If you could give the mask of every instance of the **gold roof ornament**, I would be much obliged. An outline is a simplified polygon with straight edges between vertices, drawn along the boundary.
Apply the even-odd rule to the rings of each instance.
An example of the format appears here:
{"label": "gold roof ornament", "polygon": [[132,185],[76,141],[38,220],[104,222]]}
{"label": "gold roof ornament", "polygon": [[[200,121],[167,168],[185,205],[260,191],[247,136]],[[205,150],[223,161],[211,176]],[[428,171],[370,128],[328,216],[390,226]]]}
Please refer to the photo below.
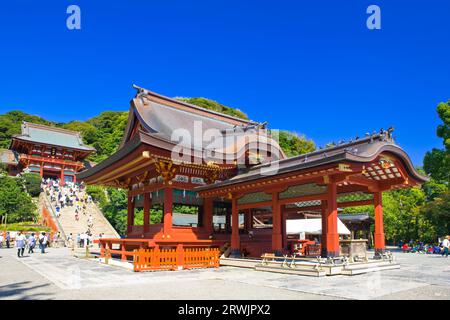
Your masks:
{"label": "gold roof ornament", "polygon": [[178,169],[177,166],[174,165],[172,161],[165,161],[160,159],[157,161],[155,161],[155,167],[158,174],[162,177],[164,185],[165,184],[172,184],[172,180],[175,176]]}

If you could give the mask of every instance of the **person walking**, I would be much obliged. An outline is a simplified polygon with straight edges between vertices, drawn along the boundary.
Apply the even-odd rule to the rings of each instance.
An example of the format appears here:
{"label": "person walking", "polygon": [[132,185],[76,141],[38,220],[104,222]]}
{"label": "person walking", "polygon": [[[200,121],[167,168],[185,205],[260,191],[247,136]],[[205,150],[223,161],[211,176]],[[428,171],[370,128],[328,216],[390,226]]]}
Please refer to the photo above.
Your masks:
{"label": "person walking", "polygon": [[33,253],[35,252],[33,251],[36,244],[36,240],[35,235],[34,233],[31,233],[30,237],[28,239],[28,254]]}
{"label": "person walking", "polygon": [[446,236],[444,240],[442,242],[443,251],[442,252],[442,256],[444,256],[444,254],[447,258],[449,254],[449,249],[450,245],[449,236]]}
{"label": "person walking", "polygon": [[24,257],[23,256],[25,248],[25,242],[26,238],[25,237],[20,230],[17,236],[16,234],[15,242],[15,246],[16,246],[18,250],[17,254],[18,258]]}
{"label": "person walking", "polygon": [[42,250],[43,252],[41,253],[45,253],[45,249],[49,243],[49,239],[45,232],[42,234],[44,235],[43,240],[43,246]]}
{"label": "person walking", "polygon": [[43,232],[39,234],[39,247],[41,251],[41,254],[44,254],[45,252],[45,247],[47,243],[47,238],[45,232]]}
{"label": "person walking", "polygon": [[4,238],[3,233],[0,233],[0,248],[4,247],[3,246],[3,244]]}
{"label": "person walking", "polygon": [[6,247],[9,248],[10,248],[10,234],[9,230],[6,234]]}

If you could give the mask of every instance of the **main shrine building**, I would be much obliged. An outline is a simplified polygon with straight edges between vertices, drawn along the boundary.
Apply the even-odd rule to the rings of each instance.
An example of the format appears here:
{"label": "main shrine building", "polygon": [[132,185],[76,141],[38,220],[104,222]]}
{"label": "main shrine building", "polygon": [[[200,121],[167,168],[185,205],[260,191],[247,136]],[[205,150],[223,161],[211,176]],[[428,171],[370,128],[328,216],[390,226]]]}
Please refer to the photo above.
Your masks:
{"label": "main shrine building", "polygon": [[[323,257],[339,256],[340,244],[337,213],[339,208],[366,205],[374,205],[374,239],[376,252],[383,253],[385,246],[383,219],[382,192],[419,185],[428,179],[416,171],[408,155],[394,142],[391,129],[299,156],[287,158],[277,143],[276,134],[266,128],[265,124],[245,120],[208,110],[157,94],[136,86],[138,92],[131,102],[127,127],[120,148],[111,157],[91,168],[77,174],[78,179],[86,183],[126,189],[128,193],[128,218],[127,237],[130,246],[133,239],[148,239],[150,243],[158,245],[199,243],[216,246],[230,244],[232,256],[239,256],[244,252],[250,256],[258,257],[264,252],[283,253],[287,247],[286,220],[301,217],[307,212],[314,212],[322,217],[321,253]],[[198,207],[198,223],[181,226],[173,223],[173,209],[176,204]],[[161,222],[150,224],[154,205],[164,208]],[[136,209],[143,210],[144,217],[142,226],[135,223]]]}
{"label": "main shrine building", "polygon": [[76,173],[88,167],[88,162],[84,159],[96,150],[84,144],[79,132],[48,126],[26,122],[23,122],[21,128],[21,134],[13,135],[9,150],[1,150],[1,162],[8,167],[8,171],[10,175],[14,175],[24,171],[39,173],[41,177],[47,178],[60,179],[63,184],[68,181],[76,182]]}

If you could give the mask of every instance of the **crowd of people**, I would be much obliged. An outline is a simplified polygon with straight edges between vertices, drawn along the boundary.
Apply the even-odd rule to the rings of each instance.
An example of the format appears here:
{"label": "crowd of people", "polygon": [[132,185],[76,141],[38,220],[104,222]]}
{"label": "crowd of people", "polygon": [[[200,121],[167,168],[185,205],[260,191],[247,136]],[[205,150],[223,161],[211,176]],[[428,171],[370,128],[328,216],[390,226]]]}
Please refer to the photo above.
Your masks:
{"label": "crowd of people", "polygon": [[[48,178],[42,180],[42,189],[46,193],[55,209],[55,213],[58,219],[61,216],[63,207],[74,207],[74,217],[75,221],[80,221],[80,215],[87,216],[87,230],[78,235],[84,239],[83,243],[88,242],[93,236],[92,231],[94,224],[94,219],[92,215],[87,213],[88,205],[93,202],[92,197],[88,195],[83,184],[78,184],[71,182],[67,182],[62,186],[59,179],[55,180]],[[69,236],[73,241],[73,236],[69,235],[66,240],[69,240]]]}
{"label": "crowd of people", "polygon": [[104,237],[102,233],[98,235],[95,239],[92,231],[94,226],[94,218],[92,214],[88,214],[88,207],[93,201],[92,197],[87,193],[83,184],[78,184],[71,182],[66,182],[62,186],[59,179],[55,180],[47,178],[48,179],[42,179],[41,190],[47,194],[51,203],[55,210],[56,217],[60,218],[62,213],[62,209],[66,207],[75,207],[73,219],[79,222],[81,214],[86,217],[86,231],[76,234],[76,236],[71,233],[64,240],[59,232],[49,234],[45,232],[11,232],[0,232],[0,248],[9,248],[13,247],[17,248],[17,256],[20,258],[24,256],[25,249],[30,254],[34,253],[34,249],[38,246],[41,253],[45,253],[45,249],[51,244],[54,247],[58,247],[61,240],[65,241],[68,246],[73,247],[75,246],[80,248],[94,245],[94,240]]}
{"label": "crowd of people", "polygon": [[[78,233],[75,238],[71,232],[67,237],[68,246],[71,247],[75,246],[80,248],[88,246],[92,246],[94,242],[94,237],[93,235],[86,232],[82,232],[84,233]],[[100,239],[104,236],[102,232],[98,235],[98,239]]]}
{"label": "crowd of people", "polygon": [[449,236],[447,236],[438,244],[431,244],[425,243],[421,241],[414,243],[411,239],[408,243],[401,240],[398,244],[398,247],[401,248],[404,253],[408,253],[431,254],[440,254],[443,256],[448,257],[450,249],[450,243]]}
{"label": "crowd of people", "polygon": [[49,244],[49,236],[45,232],[39,233],[34,233],[34,232],[26,234],[21,231],[19,231],[12,240],[11,236],[10,232],[6,232],[6,236],[0,233],[0,249],[3,245],[3,242],[6,238],[6,247],[9,248],[11,247],[11,242],[14,241],[14,245],[17,249],[17,256],[20,258],[24,256],[25,249],[28,249],[28,254],[33,254],[37,243],[41,253],[44,254],[46,248]]}

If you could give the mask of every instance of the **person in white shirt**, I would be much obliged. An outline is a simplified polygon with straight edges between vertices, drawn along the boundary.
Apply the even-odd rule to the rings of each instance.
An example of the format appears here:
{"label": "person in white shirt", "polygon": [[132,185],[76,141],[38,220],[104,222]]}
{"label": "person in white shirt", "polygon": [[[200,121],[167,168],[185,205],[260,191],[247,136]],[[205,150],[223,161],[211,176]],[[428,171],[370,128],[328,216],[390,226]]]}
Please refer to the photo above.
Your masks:
{"label": "person in white shirt", "polygon": [[2,248],[4,239],[4,237],[2,233],[0,233],[0,248]]}
{"label": "person in white shirt", "polygon": [[39,234],[39,246],[41,250],[41,254],[45,253],[45,248],[47,244],[48,240],[48,239],[45,232]]}
{"label": "person in white shirt", "polygon": [[15,238],[15,244],[18,250],[17,254],[18,256],[18,258],[23,257],[25,246],[25,242],[26,238],[25,237],[22,233],[23,232],[19,231]]}
{"label": "person in white shirt", "polygon": [[444,256],[444,254],[447,258],[449,254],[449,249],[450,245],[449,236],[446,236],[444,240],[442,242],[443,251],[442,252],[442,256]]}

